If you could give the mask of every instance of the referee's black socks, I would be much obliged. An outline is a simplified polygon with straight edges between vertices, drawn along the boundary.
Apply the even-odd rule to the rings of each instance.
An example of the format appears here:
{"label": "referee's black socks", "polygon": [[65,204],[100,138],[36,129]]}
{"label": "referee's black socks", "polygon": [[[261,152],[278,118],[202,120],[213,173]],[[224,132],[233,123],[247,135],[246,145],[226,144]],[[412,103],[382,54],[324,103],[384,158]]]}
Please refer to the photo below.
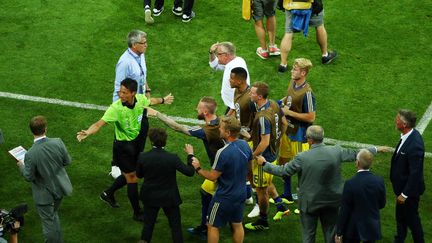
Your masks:
{"label": "referee's black socks", "polygon": [[111,186],[106,190],[104,191],[109,195],[114,195],[115,191],[116,191],[126,185],[127,183],[126,179],[124,175],[121,175],[116,178]]}
{"label": "referee's black socks", "polygon": [[132,207],[135,215],[140,213],[140,209],[138,191],[138,183],[128,183],[127,186],[127,194]]}

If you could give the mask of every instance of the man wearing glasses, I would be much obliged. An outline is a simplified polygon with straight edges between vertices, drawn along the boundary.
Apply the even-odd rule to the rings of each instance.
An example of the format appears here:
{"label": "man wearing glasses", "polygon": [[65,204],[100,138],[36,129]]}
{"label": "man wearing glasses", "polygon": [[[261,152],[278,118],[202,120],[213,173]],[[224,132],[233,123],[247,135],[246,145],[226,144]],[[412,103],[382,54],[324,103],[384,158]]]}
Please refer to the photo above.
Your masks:
{"label": "man wearing glasses", "polygon": [[[150,98],[150,89],[147,82],[146,77],[146,67],[145,56],[144,54],[147,48],[147,35],[145,32],[138,30],[133,30],[129,32],[127,38],[128,48],[122,55],[119,59],[116,65],[116,73],[114,87],[113,98],[113,102],[119,99],[120,84],[124,79],[129,78],[137,81],[138,85],[137,94],[145,94],[147,98]],[[116,163],[113,159],[112,164],[111,175],[115,178],[121,175],[120,170]],[[148,129],[147,123],[145,120],[143,124],[144,129]],[[145,147],[145,140],[143,144]],[[125,186],[126,184],[125,180],[124,182]]]}
{"label": "man wearing glasses", "polygon": [[[236,56],[236,49],[234,45],[230,42],[224,42],[218,43],[218,42],[213,44],[210,48],[209,53],[209,66],[215,70],[219,70],[224,71],[222,81],[221,96],[224,103],[227,107],[225,114],[230,115],[235,110],[234,103],[234,88],[231,88],[230,83],[230,77],[232,69],[238,67],[242,67],[248,72],[247,66],[245,61],[243,58]],[[249,72],[247,75],[247,84],[250,85]]]}
{"label": "man wearing glasses", "polygon": [[116,73],[113,96],[113,102],[119,99],[118,93],[120,89],[120,84],[123,79],[129,78],[138,81],[138,87],[137,94],[145,94],[149,99],[150,93],[150,89],[146,80],[146,67],[145,56],[144,54],[147,48],[147,35],[145,32],[138,30],[133,30],[127,35],[128,48],[122,55],[119,59],[116,66]]}

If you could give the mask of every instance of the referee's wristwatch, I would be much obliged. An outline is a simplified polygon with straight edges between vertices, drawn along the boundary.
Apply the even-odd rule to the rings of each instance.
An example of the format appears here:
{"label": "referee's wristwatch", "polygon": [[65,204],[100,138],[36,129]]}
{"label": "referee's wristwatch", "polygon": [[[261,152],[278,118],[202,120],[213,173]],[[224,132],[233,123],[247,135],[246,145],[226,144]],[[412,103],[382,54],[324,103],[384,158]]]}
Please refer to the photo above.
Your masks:
{"label": "referee's wristwatch", "polygon": [[198,173],[201,169],[201,167],[198,167],[195,169],[196,173]]}

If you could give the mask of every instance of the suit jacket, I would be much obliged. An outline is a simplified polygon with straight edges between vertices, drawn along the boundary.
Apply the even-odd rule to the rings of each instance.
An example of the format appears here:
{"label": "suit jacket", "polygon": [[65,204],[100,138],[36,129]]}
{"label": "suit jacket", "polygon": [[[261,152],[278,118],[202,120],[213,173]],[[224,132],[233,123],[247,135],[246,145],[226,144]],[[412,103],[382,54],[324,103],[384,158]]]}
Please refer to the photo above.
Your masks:
{"label": "suit jacket", "polygon": [[[282,166],[276,166],[267,162],[263,168],[265,172],[279,176],[291,176],[298,172],[299,176],[299,189],[298,193],[299,199],[299,207],[301,211],[311,213],[324,207],[339,207],[343,188],[343,181],[341,173],[341,162],[354,161],[356,158],[357,150],[342,148],[340,145],[332,146],[321,144],[312,144],[311,149],[298,154],[288,163]],[[375,154],[377,150],[374,148],[367,149]]]}
{"label": "suit jacket", "polygon": [[423,140],[419,132],[414,128],[412,132],[397,153],[397,147],[392,157],[391,162],[390,177],[395,195],[399,195],[402,193],[409,197],[419,197],[425,190],[425,186],[423,174],[423,163],[425,151]]}
{"label": "suit jacket", "polygon": [[71,159],[64,144],[60,138],[44,138],[35,142],[25,155],[24,164],[19,167],[25,179],[32,183],[32,194],[36,205],[45,205],[50,204],[59,199],[72,193],[72,186],[69,177],[64,167],[71,163]]}
{"label": "suit jacket", "polygon": [[374,175],[368,171],[359,172],[349,180],[345,182],[342,198],[342,203],[337,224],[337,234],[342,235],[346,238],[353,239],[357,239],[363,241],[371,241],[381,239],[380,214],[378,210],[384,208],[386,201],[386,195],[384,182],[383,178]]}
{"label": "suit jacket", "polygon": [[154,148],[149,151],[142,153],[139,155],[136,173],[138,178],[144,178],[140,194],[142,202],[146,205],[163,207],[179,205],[182,203],[176,180],[176,171],[179,171],[185,175],[189,176],[193,176],[195,171],[191,163],[184,164],[176,154],[170,153],[161,148]]}

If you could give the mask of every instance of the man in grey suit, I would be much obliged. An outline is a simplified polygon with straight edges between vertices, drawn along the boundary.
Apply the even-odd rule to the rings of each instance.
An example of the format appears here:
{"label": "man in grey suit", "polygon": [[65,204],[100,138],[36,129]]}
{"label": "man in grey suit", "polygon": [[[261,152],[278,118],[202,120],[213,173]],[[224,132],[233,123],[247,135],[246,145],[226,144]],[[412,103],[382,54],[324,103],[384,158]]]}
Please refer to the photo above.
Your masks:
{"label": "man in grey suit", "polygon": [[62,243],[63,239],[60,226],[60,222],[58,214],[58,210],[63,197],[71,194],[72,190],[72,186],[68,176],[64,167],[71,163],[71,159],[64,144],[60,138],[46,138],[47,124],[46,118],[42,116],[36,116],[31,119],[30,124],[30,129],[34,136],[34,144],[26,153],[24,161],[18,161],[18,165],[22,174],[26,180],[32,183],[32,191],[33,197],[38,213],[41,218],[44,238],[46,243]]}
{"label": "man in grey suit", "polygon": [[[277,166],[266,162],[262,156],[258,157],[258,163],[263,165],[263,170],[268,173],[279,176],[291,176],[298,172],[299,176],[299,184],[298,199],[302,229],[302,237],[304,243],[314,243],[318,218],[320,220],[324,234],[325,242],[334,242],[335,228],[344,184],[341,172],[341,162],[355,161],[358,150],[342,148],[340,145],[330,146],[323,144],[324,135],[324,131],[321,126],[313,125],[308,128],[306,132],[307,142],[311,145],[310,150],[298,154],[290,162],[282,166]],[[372,147],[367,149],[374,154],[384,149]]]}

